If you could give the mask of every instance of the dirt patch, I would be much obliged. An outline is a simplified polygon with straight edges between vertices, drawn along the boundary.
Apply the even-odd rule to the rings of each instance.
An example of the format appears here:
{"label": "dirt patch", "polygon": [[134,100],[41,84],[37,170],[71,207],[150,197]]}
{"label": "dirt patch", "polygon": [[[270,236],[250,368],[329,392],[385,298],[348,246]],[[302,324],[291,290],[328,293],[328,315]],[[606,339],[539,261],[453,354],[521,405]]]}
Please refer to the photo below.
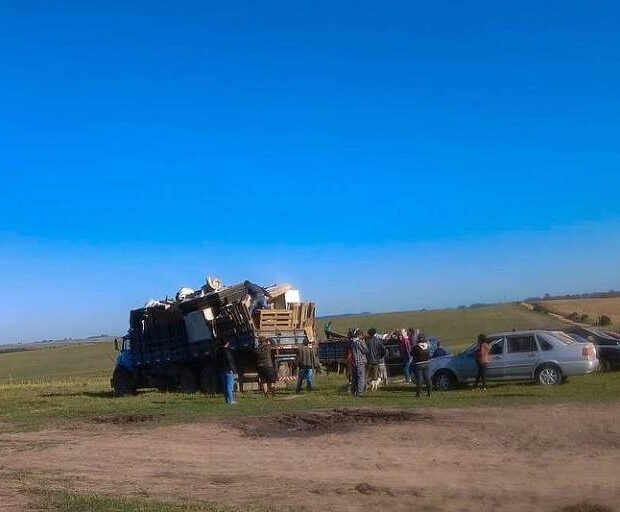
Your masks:
{"label": "dirt patch", "polygon": [[154,421],[160,418],[163,415],[143,414],[108,414],[104,415],[97,415],[92,417],[91,421],[98,424],[115,424],[120,425],[145,423]]}
{"label": "dirt patch", "polygon": [[368,483],[364,482],[359,484],[355,487],[355,491],[361,494],[366,495],[374,495],[381,494],[385,495],[394,496],[394,494],[389,488],[379,487],[372,485]]}
{"label": "dirt patch", "polygon": [[297,413],[287,413],[270,416],[248,419],[235,423],[236,427],[241,429],[244,435],[251,437],[276,437],[304,435],[322,435],[329,432],[336,432],[351,431],[360,426],[377,425],[385,425],[409,422],[429,421],[433,418],[431,414],[404,410],[339,408],[322,411],[313,411]]}
{"label": "dirt patch", "polygon": [[564,507],[558,510],[558,512],[615,512],[610,508],[605,506],[584,502],[577,504]]}
{"label": "dirt patch", "polygon": [[[88,427],[80,430],[0,434],[0,470],[28,475],[50,488],[128,495],[150,495],[153,499],[175,497],[238,505],[241,510],[255,504],[272,508],[287,507],[315,512],[384,510],[407,512],[414,510],[457,512],[522,512],[526,510],[549,512],[608,512],[616,509],[620,498],[620,489],[617,484],[620,455],[620,409],[615,405],[575,405],[417,411],[369,409],[338,409],[244,419],[243,427],[219,421],[147,428],[135,423],[123,425],[123,443],[118,442],[118,429]],[[25,510],[19,488],[1,489],[0,500],[14,505],[10,511]],[[21,449],[39,443],[51,443],[43,449],[34,451]],[[248,427],[254,436],[243,434]]]}

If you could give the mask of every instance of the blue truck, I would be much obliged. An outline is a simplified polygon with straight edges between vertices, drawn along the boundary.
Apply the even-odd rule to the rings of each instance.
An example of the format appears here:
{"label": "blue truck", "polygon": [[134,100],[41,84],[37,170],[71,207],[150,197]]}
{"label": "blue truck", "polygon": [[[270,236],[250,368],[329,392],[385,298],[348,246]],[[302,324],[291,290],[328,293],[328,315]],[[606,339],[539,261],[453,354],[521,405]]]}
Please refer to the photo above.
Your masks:
{"label": "blue truck", "polygon": [[233,350],[241,382],[255,379],[256,371],[254,351],[259,337],[264,336],[271,340],[272,356],[280,381],[293,377],[296,355],[304,341],[315,342],[315,307],[314,303],[288,302],[285,293],[274,292],[269,298],[269,307],[257,310],[253,316],[249,312],[247,288],[244,283],[215,290],[200,291],[174,300],[151,301],[143,307],[130,311],[128,334],[114,342],[118,354],[110,384],[117,395],[130,394],[143,387],[171,391],[215,393],[220,388],[215,367],[215,354],[221,343],[228,341]]}

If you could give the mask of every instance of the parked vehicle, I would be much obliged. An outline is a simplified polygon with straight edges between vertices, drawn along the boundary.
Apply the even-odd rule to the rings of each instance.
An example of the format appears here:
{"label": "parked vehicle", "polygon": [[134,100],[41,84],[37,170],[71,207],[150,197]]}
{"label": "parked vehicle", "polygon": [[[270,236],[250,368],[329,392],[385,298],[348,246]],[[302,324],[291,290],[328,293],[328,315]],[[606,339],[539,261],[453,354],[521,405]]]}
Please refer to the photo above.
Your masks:
{"label": "parked vehicle", "polygon": [[[595,346],[591,343],[579,343],[564,333],[556,331],[531,330],[489,334],[491,342],[491,360],[486,373],[487,380],[514,381],[534,381],[542,385],[559,385],[569,376],[594,372],[598,365]],[[454,356],[446,356],[430,360],[430,370],[434,386],[439,390],[449,390],[460,384],[464,384],[474,380],[477,372],[475,354],[476,344],[473,344],[464,351]]]}
{"label": "parked vehicle", "polygon": [[293,290],[291,302],[281,286],[279,295],[270,296],[270,308],[257,310],[255,315],[251,316],[247,306],[248,294],[244,283],[203,293],[186,292],[182,289],[175,300],[150,301],[145,307],[130,311],[130,331],[116,347],[119,352],[110,384],[118,395],[135,392],[136,389],[154,387],[164,390],[179,390],[190,393],[200,390],[207,393],[215,393],[219,387],[214,358],[217,349],[223,341],[228,341],[234,354],[240,381],[247,375],[256,373],[254,349],[260,335],[272,340],[272,358],[280,379],[284,380],[291,377],[297,353],[305,340],[315,343],[315,308],[313,303],[299,303],[299,291]]}
{"label": "parked vehicle", "polygon": [[606,372],[616,369],[620,369],[620,334],[603,331],[593,328],[576,326],[567,329],[568,334],[574,338],[579,342],[592,342],[596,347],[599,360],[599,371]]}

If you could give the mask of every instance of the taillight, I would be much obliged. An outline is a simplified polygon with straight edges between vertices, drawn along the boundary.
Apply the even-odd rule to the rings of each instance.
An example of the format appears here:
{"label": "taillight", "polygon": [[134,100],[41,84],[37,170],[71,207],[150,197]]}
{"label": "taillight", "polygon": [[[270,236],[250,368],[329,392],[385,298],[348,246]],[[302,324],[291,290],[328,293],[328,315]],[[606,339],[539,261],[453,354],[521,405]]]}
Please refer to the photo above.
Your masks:
{"label": "taillight", "polygon": [[596,356],[594,348],[590,346],[588,346],[582,348],[582,356],[588,359],[594,359]]}

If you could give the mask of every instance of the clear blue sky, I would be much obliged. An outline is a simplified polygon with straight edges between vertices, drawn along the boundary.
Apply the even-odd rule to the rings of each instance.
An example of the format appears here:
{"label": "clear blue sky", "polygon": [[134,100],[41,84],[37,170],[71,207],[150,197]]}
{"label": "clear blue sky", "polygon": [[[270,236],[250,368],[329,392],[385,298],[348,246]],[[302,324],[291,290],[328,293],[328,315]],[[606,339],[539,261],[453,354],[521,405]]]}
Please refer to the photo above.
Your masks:
{"label": "clear blue sky", "polygon": [[0,342],[85,335],[126,330],[128,310],[151,298],[173,293],[182,285],[199,285],[206,274],[220,275],[229,283],[249,278],[258,282],[291,281],[319,305],[320,314],[450,306],[537,294],[619,288],[620,210],[620,9],[616,2],[112,2],[19,2],[0,3]]}

